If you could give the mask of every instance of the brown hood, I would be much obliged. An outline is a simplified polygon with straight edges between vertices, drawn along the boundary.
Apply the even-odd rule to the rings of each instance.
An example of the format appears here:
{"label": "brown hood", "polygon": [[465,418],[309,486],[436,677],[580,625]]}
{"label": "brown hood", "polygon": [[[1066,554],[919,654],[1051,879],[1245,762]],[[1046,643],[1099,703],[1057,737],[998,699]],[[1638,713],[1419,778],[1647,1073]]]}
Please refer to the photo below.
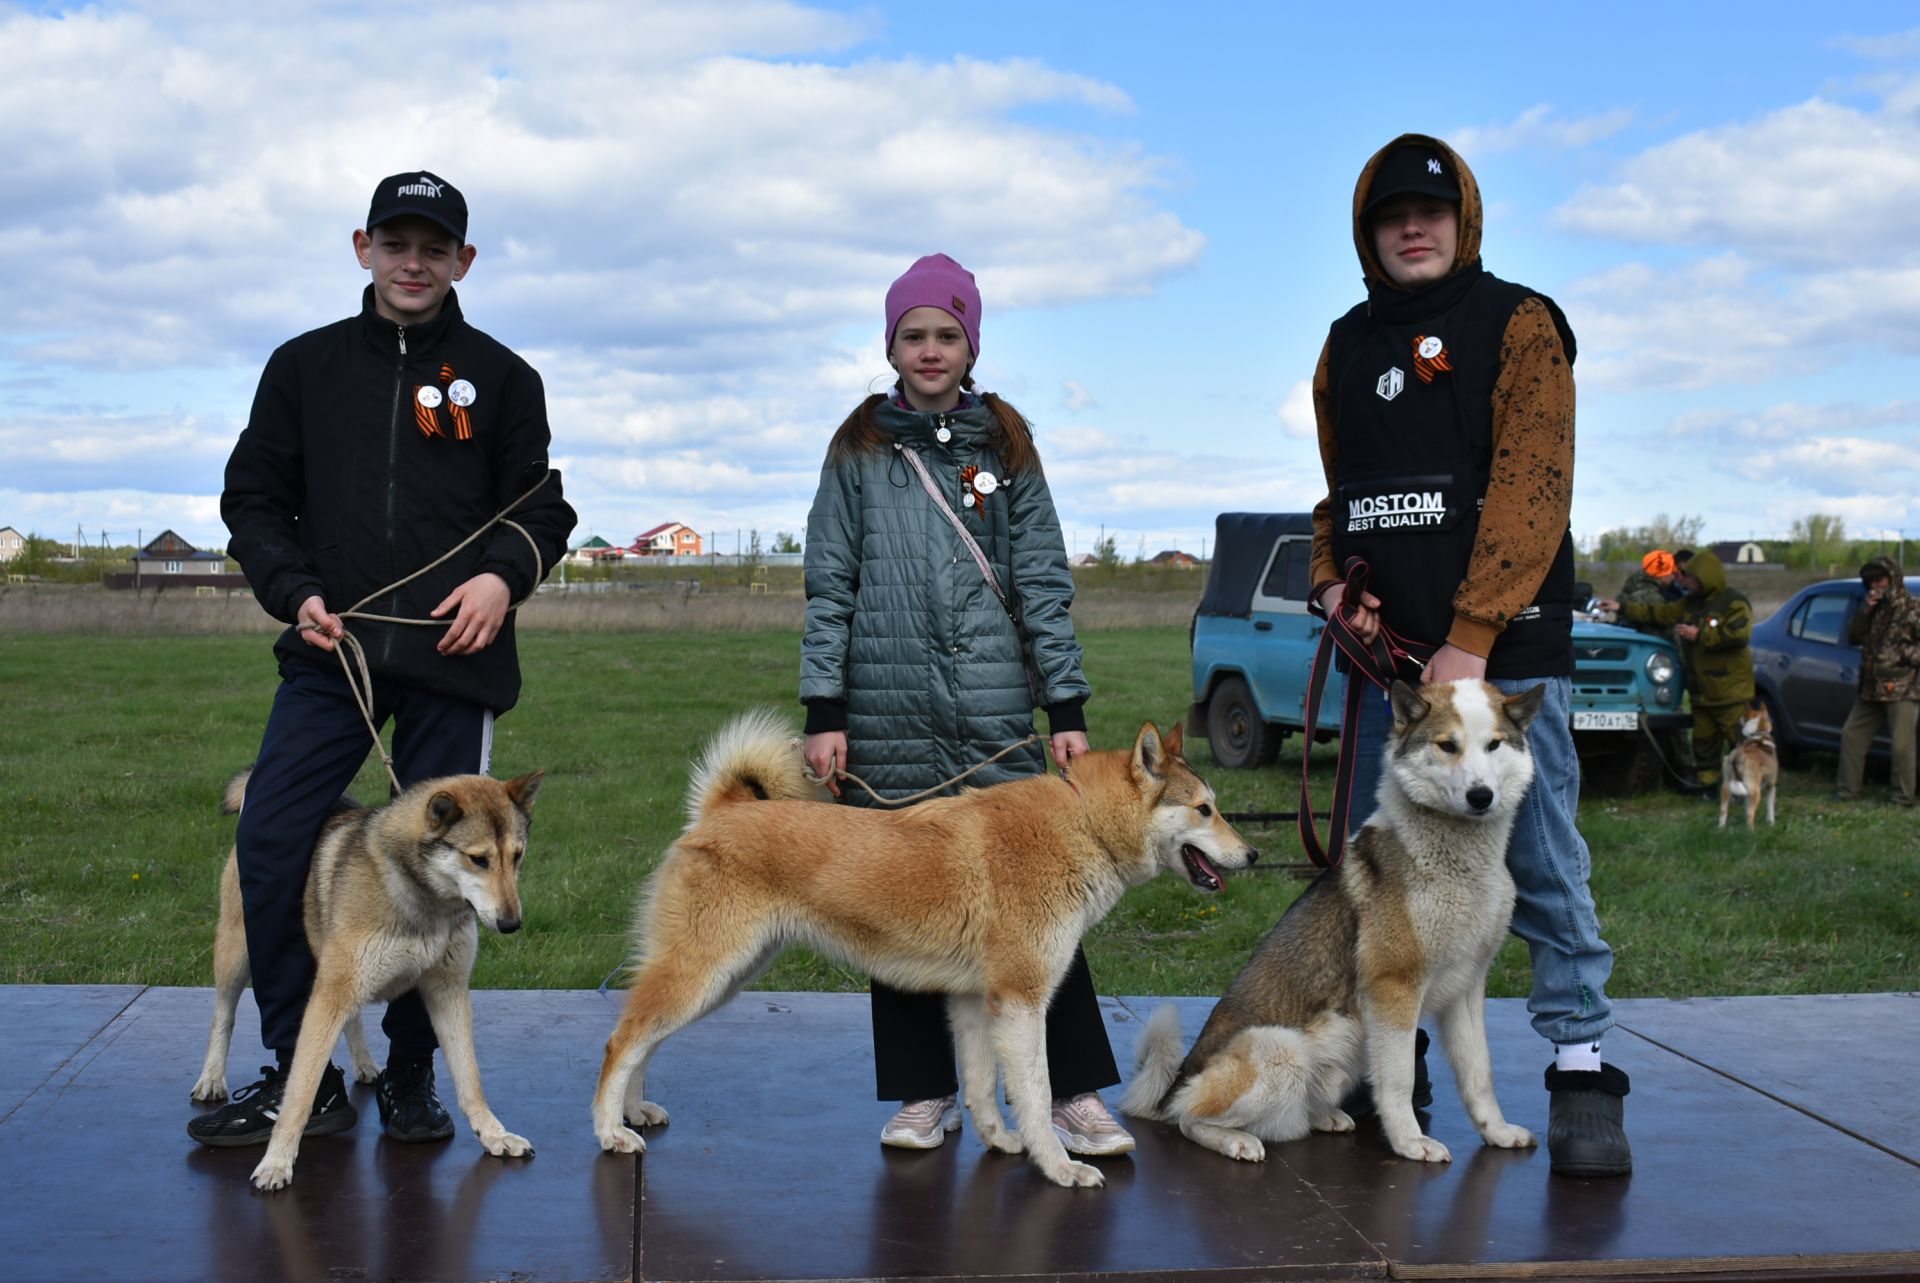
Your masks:
{"label": "brown hood", "polygon": [[1391,281],[1378,259],[1369,233],[1361,216],[1376,171],[1386,154],[1403,145],[1428,146],[1437,149],[1451,159],[1455,167],[1461,191],[1455,259],[1449,276],[1456,274],[1478,261],[1482,239],[1483,211],[1477,182],[1468,166],[1445,142],[1431,136],[1409,133],[1394,139],[1374,154],[1364,166],[1355,188],[1352,205],[1352,218],[1354,242],[1368,285],[1406,292]]}
{"label": "brown hood", "polygon": [[1875,568],[1888,575],[1890,580],[1889,589],[1889,596],[1903,596],[1908,595],[1901,566],[1891,555],[1882,554],[1872,558],[1862,567],[1863,577],[1867,570]]}

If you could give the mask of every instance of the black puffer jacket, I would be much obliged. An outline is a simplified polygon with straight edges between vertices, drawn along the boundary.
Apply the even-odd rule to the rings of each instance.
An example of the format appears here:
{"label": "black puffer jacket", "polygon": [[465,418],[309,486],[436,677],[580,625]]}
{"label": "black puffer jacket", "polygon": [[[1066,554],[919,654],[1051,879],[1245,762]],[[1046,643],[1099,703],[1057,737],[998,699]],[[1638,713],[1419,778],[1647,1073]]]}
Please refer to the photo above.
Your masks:
{"label": "black puffer jacket", "polygon": [[[402,328],[376,314],[369,286],[359,315],[293,338],[273,353],[262,376],[250,416],[228,463],[221,506],[231,545],[261,605],[276,618],[293,624],[300,603],[316,593],[336,613],[439,558],[541,479],[548,470],[549,431],[540,377],[523,359],[465,322],[453,293],[432,323]],[[422,619],[455,588],[482,571],[501,575],[518,601],[563,554],[576,517],[554,472],[512,515],[539,547],[500,525],[431,573],[397,591],[366,602],[364,611]],[[364,646],[376,681],[396,680],[505,711],[516,702],[521,682],[511,613],[494,643],[474,656],[445,657],[434,649],[445,628],[347,621]],[[282,661],[335,665],[336,658],[305,643],[291,627],[274,645]]]}

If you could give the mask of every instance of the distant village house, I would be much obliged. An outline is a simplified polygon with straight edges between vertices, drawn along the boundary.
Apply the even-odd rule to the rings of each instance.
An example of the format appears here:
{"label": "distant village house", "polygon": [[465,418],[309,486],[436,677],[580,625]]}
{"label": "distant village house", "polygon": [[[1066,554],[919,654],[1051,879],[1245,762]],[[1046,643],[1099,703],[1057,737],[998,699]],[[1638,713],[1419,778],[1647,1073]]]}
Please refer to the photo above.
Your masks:
{"label": "distant village house", "polygon": [[11,526],[0,527],[0,562],[11,562],[22,554],[27,538]]}
{"label": "distant village house", "polygon": [[240,589],[248,587],[244,574],[226,571],[228,560],[224,554],[199,550],[169,529],[163,532],[133,555],[134,573],[105,575],[106,587],[113,589],[148,588],[163,589],[183,588]]}
{"label": "distant village house", "polygon": [[1175,567],[1184,570],[1191,570],[1200,564],[1198,558],[1179,550],[1165,550],[1152,557],[1150,564]]}
{"label": "distant village house", "polygon": [[638,535],[628,551],[635,556],[694,556],[703,554],[703,541],[697,532],[682,523],[668,522]]}

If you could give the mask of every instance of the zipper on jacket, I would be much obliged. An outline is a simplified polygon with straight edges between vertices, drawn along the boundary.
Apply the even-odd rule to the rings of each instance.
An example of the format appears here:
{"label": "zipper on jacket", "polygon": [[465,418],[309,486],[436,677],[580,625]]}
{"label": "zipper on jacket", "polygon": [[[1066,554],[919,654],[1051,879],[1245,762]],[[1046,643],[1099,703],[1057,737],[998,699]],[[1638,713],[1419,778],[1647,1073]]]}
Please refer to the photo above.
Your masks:
{"label": "zipper on jacket", "polygon": [[[407,346],[404,326],[396,326],[399,356],[396,364],[390,420],[388,469],[386,481],[385,541],[388,558],[387,567],[390,574],[395,562],[394,537],[395,512],[397,500],[397,471],[399,431],[405,378]],[[382,639],[380,658],[383,662],[390,660],[394,629],[388,627]],[[397,603],[397,595],[389,604],[389,609],[394,610]]]}

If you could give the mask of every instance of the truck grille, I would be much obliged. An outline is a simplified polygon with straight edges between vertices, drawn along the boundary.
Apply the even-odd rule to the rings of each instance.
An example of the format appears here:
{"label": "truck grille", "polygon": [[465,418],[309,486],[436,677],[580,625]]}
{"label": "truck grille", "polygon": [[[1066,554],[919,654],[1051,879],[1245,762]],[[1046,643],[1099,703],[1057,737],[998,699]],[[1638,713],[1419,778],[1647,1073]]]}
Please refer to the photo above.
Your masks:
{"label": "truck grille", "polygon": [[1584,644],[1576,643],[1576,657],[1578,661],[1619,663],[1629,660],[1629,649],[1625,644],[1616,642],[1597,642]]}
{"label": "truck grille", "polygon": [[1632,695],[1634,688],[1634,677],[1631,670],[1588,669],[1583,668],[1576,672],[1572,680],[1572,692],[1577,697],[1591,697],[1605,695]]}

